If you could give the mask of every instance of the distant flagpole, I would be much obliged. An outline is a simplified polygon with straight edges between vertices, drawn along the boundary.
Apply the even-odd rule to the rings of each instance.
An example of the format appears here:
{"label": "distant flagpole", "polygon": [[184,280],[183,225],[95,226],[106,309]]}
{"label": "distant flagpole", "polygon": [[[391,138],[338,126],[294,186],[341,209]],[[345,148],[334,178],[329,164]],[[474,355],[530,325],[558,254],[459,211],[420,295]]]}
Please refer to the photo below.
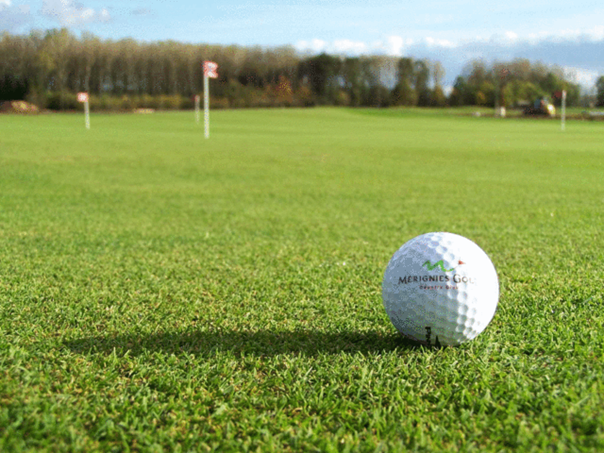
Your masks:
{"label": "distant flagpole", "polygon": [[566,103],[567,93],[565,89],[563,92],[562,90],[562,104],[561,123],[561,130],[563,131],[565,130],[566,116]]}
{"label": "distant flagpole", "polygon": [[209,93],[209,78],[218,78],[217,68],[218,70],[218,64],[214,62],[210,61],[203,61],[204,87],[204,125],[205,139],[209,138],[210,132],[210,123],[209,108],[210,104]]}
{"label": "distant flagpole", "polygon": [[209,128],[210,127],[209,123],[210,119],[209,114],[209,77],[204,73],[204,123],[205,139],[209,138],[210,131]]}
{"label": "distant flagpole", "polygon": [[79,103],[84,103],[85,119],[85,125],[86,129],[90,129],[90,117],[89,100],[89,96],[87,92],[79,92],[77,95],[77,99]]}
{"label": "distant flagpole", "polygon": [[87,99],[84,104],[85,110],[85,125],[86,129],[90,130],[90,115],[89,100]]}

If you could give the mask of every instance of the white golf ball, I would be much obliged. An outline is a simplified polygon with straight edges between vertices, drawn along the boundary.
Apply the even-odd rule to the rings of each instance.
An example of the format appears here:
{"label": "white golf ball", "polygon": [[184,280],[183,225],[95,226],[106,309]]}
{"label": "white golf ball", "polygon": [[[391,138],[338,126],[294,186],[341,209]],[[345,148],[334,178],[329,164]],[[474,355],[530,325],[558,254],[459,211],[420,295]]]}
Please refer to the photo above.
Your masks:
{"label": "white golf ball", "polygon": [[473,339],[485,329],[495,314],[499,297],[499,285],[496,270],[486,253],[471,240],[455,234],[443,232],[435,232],[418,236],[405,243],[392,257],[385,271],[382,288],[383,303],[389,318],[398,331],[408,338],[427,345],[457,345]]}

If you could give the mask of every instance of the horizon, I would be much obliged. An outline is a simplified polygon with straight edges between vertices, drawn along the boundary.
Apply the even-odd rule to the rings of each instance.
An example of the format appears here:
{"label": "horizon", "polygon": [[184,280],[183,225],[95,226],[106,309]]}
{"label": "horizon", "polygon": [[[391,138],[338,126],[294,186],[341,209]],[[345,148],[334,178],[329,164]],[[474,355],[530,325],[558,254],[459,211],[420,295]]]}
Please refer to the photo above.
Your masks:
{"label": "horizon", "polygon": [[268,1],[255,2],[231,0],[206,6],[190,1],[180,1],[178,7],[155,0],[144,2],[136,0],[126,6],[114,0],[0,0],[0,32],[27,34],[33,31],[66,28],[77,36],[87,32],[106,40],[133,39],[140,42],[174,41],[187,43],[266,48],[291,47],[303,55],[325,53],[344,56],[382,55],[439,61],[446,70],[444,86],[450,88],[465,66],[478,59],[488,63],[524,59],[562,68],[569,79],[589,92],[593,90],[596,79],[604,73],[604,55],[604,7],[595,2],[570,6],[560,1],[538,1],[530,4],[514,1],[494,7],[470,0],[454,5],[438,0],[429,0],[419,5],[401,5],[394,2],[371,6],[357,0],[347,2],[314,0],[275,3]]}

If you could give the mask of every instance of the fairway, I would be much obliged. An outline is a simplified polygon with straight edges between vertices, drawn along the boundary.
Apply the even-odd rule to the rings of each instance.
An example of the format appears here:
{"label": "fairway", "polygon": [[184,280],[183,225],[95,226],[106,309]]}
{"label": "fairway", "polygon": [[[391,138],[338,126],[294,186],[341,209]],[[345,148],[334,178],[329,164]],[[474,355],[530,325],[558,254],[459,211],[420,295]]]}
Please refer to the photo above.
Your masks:
{"label": "fairway", "polygon": [[[91,130],[85,130],[83,114],[0,117],[0,451],[166,451],[396,451],[604,451],[604,144],[604,123],[569,120],[563,133],[559,121],[456,116],[433,110],[317,108],[213,111],[210,140],[191,112],[91,116]],[[437,349],[416,346],[397,335],[382,306],[381,281],[390,256],[408,239],[432,231],[447,231],[471,238],[491,257],[499,276],[501,296],[493,322],[475,340],[457,347]]]}

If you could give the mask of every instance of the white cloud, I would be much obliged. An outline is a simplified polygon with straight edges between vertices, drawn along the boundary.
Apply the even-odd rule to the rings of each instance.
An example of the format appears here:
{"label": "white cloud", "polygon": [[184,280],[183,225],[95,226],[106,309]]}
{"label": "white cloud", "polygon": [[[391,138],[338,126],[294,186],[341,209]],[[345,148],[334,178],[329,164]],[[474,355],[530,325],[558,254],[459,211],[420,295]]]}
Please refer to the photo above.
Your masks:
{"label": "white cloud", "polygon": [[0,0],[0,31],[5,31],[14,32],[18,31],[20,27],[30,22],[31,18],[30,9],[29,5],[24,5],[12,6],[11,0]]}
{"label": "white cloud", "polygon": [[565,66],[567,67],[563,67],[566,77],[571,81],[585,87],[590,87],[594,86],[596,82],[600,75],[599,71],[590,70],[579,68]]}
{"label": "white cloud", "polygon": [[425,38],[425,43],[426,43],[428,47],[452,48],[456,47],[458,45],[448,40],[442,39],[437,39],[429,37]]}
{"label": "white cloud", "polygon": [[402,56],[404,51],[405,41],[402,37],[398,36],[391,36],[387,39],[386,48],[386,54],[393,56]]}
{"label": "white cloud", "polygon": [[296,49],[302,52],[306,52],[319,53],[326,51],[327,47],[327,42],[319,39],[314,39],[310,41],[299,41],[295,46]]}
{"label": "white cloud", "polygon": [[311,41],[299,41],[295,46],[299,51],[315,53],[326,52],[341,55],[354,56],[376,54],[384,54],[390,56],[403,56],[407,54],[412,50],[419,47],[451,49],[458,45],[451,41],[443,39],[437,39],[429,37],[422,40],[416,40],[393,35],[388,37],[385,41],[375,41],[371,43],[366,43],[359,41],[353,41],[345,39],[337,40],[330,43],[319,39],[314,39]]}
{"label": "white cloud", "polygon": [[518,36],[515,32],[509,31],[508,31],[504,34],[507,39],[511,41],[515,41],[518,37]]}
{"label": "white cloud", "polygon": [[108,22],[111,18],[109,12],[106,8],[99,10],[95,10],[70,0],[44,0],[42,10],[43,15],[55,20],[63,26],[76,26],[94,22]]}
{"label": "white cloud", "polygon": [[555,65],[565,70],[569,79],[589,90],[593,86],[596,79],[604,73],[604,61],[593,56],[604,54],[604,27],[600,26],[592,29],[576,30],[565,30],[555,33],[520,34],[511,30],[498,34],[470,40],[455,41],[438,37],[428,37],[421,39],[412,39],[401,36],[390,36],[382,40],[371,42],[353,41],[344,39],[331,42],[318,39],[310,41],[300,41],[296,46],[297,50],[313,53],[326,53],[350,56],[369,55],[386,55],[398,57],[407,56],[418,59],[424,58],[441,62],[446,71],[444,85],[452,85],[456,77],[462,73],[467,64],[476,59],[484,60],[487,64],[494,61],[509,61],[520,58],[549,65]]}
{"label": "white cloud", "polygon": [[331,47],[339,54],[361,54],[367,52],[367,45],[362,42],[358,42],[345,39],[343,40],[336,40]]}
{"label": "white cloud", "polygon": [[506,31],[504,34],[503,38],[503,42],[506,44],[511,45],[515,44],[517,42],[519,38],[518,34],[512,31]]}
{"label": "white cloud", "polygon": [[604,40],[604,26],[598,26],[590,29],[565,29],[557,30],[555,33],[546,31],[542,31],[538,33],[530,33],[523,39],[534,45],[545,41],[557,43],[571,41],[581,41],[596,42]]}
{"label": "white cloud", "polygon": [[330,43],[320,39],[314,39],[310,41],[303,40],[296,43],[295,48],[301,52],[308,52],[316,54],[324,52],[340,55],[358,55],[367,53],[370,51],[370,47],[366,43],[344,39],[336,40]]}
{"label": "white cloud", "polygon": [[604,40],[604,26],[598,26],[589,31],[589,35],[591,36],[593,40],[598,41]]}

